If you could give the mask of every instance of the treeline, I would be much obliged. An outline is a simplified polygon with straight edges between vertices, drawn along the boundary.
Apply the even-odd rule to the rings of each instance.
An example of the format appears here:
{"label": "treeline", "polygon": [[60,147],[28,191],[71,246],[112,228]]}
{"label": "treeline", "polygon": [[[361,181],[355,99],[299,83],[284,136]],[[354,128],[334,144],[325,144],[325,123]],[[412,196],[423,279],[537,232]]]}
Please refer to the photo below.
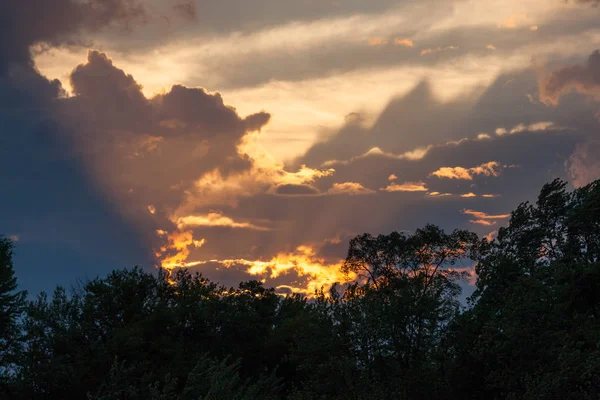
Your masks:
{"label": "treeline", "polygon": [[[169,279],[163,271],[156,276],[138,269],[114,271],[105,278],[92,280],[68,292],[59,286],[50,297],[43,293],[30,302],[18,290],[12,266],[12,242],[0,239],[0,397],[11,399],[149,399],[153,400],[366,399],[600,399],[600,181],[568,193],[565,182],[557,180],[544,186],[536,204],[523,203],[512,213],[509,226],[501,229],[492,243],[464,230],[446,233],[431,224],[409,235],[395,233],[375,237],[367,234],[352,239],[343,271],[362,276],[352,285],[317,294],[311,301],[299,295],[280,296],[257,281],[241,283],[237,289],[226,289],[200,276],[180,270]],[[460,281],[467,273],[462,266],[476,263],[477,287],[466,308],[459,303]]]}

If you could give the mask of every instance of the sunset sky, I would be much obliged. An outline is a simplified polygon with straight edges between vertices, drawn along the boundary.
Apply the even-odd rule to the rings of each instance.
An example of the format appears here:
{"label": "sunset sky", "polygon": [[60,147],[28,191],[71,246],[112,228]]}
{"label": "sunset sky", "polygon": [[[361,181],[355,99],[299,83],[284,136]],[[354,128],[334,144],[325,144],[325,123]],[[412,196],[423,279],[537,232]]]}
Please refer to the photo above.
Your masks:
{"label": "sunset sky", "polygon": [[345,278],[338,272],[351,238],[362,233],[408,232],[432,222],[447,230],[466,228],[491,238],[520,202],[534,199],[542,185],[559,176],[576,188],[600,177],[600,0],[194,0],[2,0],[0,6],[0,232],[16,241],[15,271],[22,287],[34,293],[102,275],[115,268],[141,266],[147,270],[185,266],[227,286],[256,278],[284,293],[291,290],[307,293]]}

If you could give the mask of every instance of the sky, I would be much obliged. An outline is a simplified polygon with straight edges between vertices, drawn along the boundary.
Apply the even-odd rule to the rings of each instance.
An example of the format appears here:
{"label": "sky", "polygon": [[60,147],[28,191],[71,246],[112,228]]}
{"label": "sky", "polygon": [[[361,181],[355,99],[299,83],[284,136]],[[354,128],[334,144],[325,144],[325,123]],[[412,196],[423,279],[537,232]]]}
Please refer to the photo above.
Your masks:
{"label": "sky", "polygon": [[490,239],[508,221],[511,210],[524,201],[534,201],[542,185],[560,177],[575,189],[600,177],[600,0],[220,0],[2,0],[0,10],[0,233],[15,240],[15,270],[21,286],[33,293],[102,276],[114,269],[138,265],[148,271],[184,267],[228,286],[254,278],[281,292],[311,293],[346,279],[339,271],[352,237],[364,233],[412,232],[430,222],[449,230],[466,228]]}

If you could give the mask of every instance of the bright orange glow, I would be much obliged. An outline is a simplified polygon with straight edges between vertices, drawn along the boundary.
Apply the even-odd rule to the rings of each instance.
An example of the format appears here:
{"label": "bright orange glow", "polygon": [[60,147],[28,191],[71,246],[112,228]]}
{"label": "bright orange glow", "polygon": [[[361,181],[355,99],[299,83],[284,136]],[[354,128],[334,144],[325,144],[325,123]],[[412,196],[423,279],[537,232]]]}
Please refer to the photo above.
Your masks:
{"label": "bright orange glow", "polygon": [[508,18],[498,23],[498,27],[508,29],[516,29],[520,24],[525,22],[529,20],[528,16],[525,14],[513,14]]}
{"label": "bright orange glow", "polygon": [[426,191],[428,190],[424,182],[420,181],[421,182],[406,182],[401,184],[393,183],[384,188],[381,188],[382,191],[393,192],[411,192]]}
{"label": "bright orange glow", "polygon": [[375,193],[375,191],[364,187],[362,184],[353,182],[345,182],[343,183],[334,183],[332,187],[328,191],[329,194],[342,194],[357,195],[370,194]]}
{"label": "bright orange glow", "polygon": [[377,46],[386,45],[388,44],[388,40],[383,38],[372,38],[370,39],[369,40],[369,45],[372,46]]}
{"label": "bright orange glow", "polygon": [[191,215],[179,218],[176,223],[180,229],[191,226],[223,227],[248,229],[262,231],[270,230],[269,228],[252,224],[248,222],[237,222],[230,218],[225,216],[218,212],[211,212],[206,215]]}
{"label": "bright orange glow", "polygon": [[343,260],[333,263],[327,263],[324,258],[318,257],[312,246],[304,245],[297,248],[293,253],[280,253],[268,261],[260,260],[234,259],[185,262],[178,262],[176,267],[193,267],[213,263],[217,263],[229,268],[236,266],[246,266],[246,273],[260,278],[264,281],[288,274],[302,278],[304,282],[290,282],[296,286],[281,285],[281,288],[288,288],[297,293],[301,293],[310,296],[322,288],[327,292],[335,282],[344,283],[354,280],[354,276],[345,277],[340,270]]}
{"label": "bright orange glow", "polygon": [[470,192],[469,193],[465,193],[460,195],[460,197],[465,198],[470,198],[478,196],[474,193]]}
{"label": "bright orange glow", "polygon": [[474,175],[497,176],[501,174],[502,167],[497,161],[491,161],[472,168],[454,167],[443,167],[430,174],[430,176],[435,176],[441,178],[463,180],[473,180]]}
{"label": "bright orange glow", "polygon": [[155,255],[160,261],[162,268],[169,270],[185,265],[186,261],[189,256],[191,247],[201,248],[205,243],[205,239],[195,240],[191,231],[178,231],[170,233],[170,234],[162,230],[158,230],[157,233],[160,236],[166,236],[167,244],[163,246],[155,252]]}
{"label": "bright orange glow", "polygon": [[414,45],[413,41],[409,39],[399,38],[395,38],[394,40],[394,44],[398,46],[413,47],[414,47]]}
{"label": "bright orange glow", "polygon": [[431,192],[429,192],[428,191],[427,196],[434,197],[445,197],[452,196],[452,194],[450,193],[443,193],[435,191]]}
{"label": "bright orange glow", "polygon": [[421,51],[421,56],[423,56],[429,54],[450,50],[454,50],[458,49],[458,46],[454,46],[452,45],[442,48],[443,47],[432,48],[428,48]]}
{"label": "bright orange glow", "polygon": [[466,215],[472,215],[475,219],[468,221],[471,223],[487,226],[491,226],[497,224],[499,219],[505,219],[510,217],[510,214],[504,214],[490,215],[483,212],[473,210],[469,209],[464,209],[460,211]]}

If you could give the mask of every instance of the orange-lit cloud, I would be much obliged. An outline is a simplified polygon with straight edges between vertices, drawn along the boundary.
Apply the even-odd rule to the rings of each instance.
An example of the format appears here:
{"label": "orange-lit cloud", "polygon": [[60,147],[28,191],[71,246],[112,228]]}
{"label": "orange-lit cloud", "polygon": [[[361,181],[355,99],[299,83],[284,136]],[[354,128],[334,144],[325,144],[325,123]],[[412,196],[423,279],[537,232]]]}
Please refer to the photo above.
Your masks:
{"label": "orange-lit cloud", "polygon": [[466,180],[473,180],[474,175],[495,176],[499,176],[502,169],[501,165],[495,161],[491,161],[472,168],[454,167],[443,167],[430,174],[430,176],[435,176],[439,178]]}
{"label": "orange-lit cloud", "polygon": [[297,293],[302,293],[310,296],[322,288],[326,291],[335,283],[344,283],[353,280],[355,276],[345,277],[341,270],[342,260],[330,264],[317,255],[313,247],[306,245],[297,247],[295,251],[288,253],[282,252],[268,260],[227,259],[223,260],[212,260],[189,262],[179,265],[183,267],[192,267],[215,263],[220,264],[227,268],[244,265],[246,273],[264,280],[273,279],[283,276],[298,277],[303,282],[292,282],[288,285],[279,285],[277,289],[290,289]]}
{"label": "orange-lit cloud", "polygon": [[429,54],[450,50],[454,50],[458,49],[458,46],[455,46],[451,45],[451,46],[432,48],[423,49],[420,54],[423,56]]}
{"label": "orange-lit cloud", "polygon": [[392,159],[413,161],[420,160],[426,156],[429,151],[434,147],[430,145],[428,146],[420,147],[400,154],[396,154],[384,151],[378,147],[374,147],[361,155],[354,157],[349,160],[341,161],[343,160],[330,160],[323,163],[322,166],[326,168],[337,165],[347,165],[357,160],[372,157],[380,157]]}
{"label": "orange-lit cloud", "polygon": [[496,47],[494,45],[490,44],[489,43],[486,47],[486,49],[491,50],[496,50]]}
{"label": "orange-lit cloud", "polygon": [[218,168],[204,174],[194,182],[194,186],[187,191],[187,200],[174,213],[175,219],[193,213],[196,208],[214,205],[223,205],[236,206],[241,198],[251,197],[260,193],[278,194],[278,188],[286,185],[295,186],[308,186],[320,178],[333,175],[336,171],[332,169],[320,170],[302,166],[297,172],[288,172],[281,164],[269,164],[261,165],[255,162],[250,170],[224,176]]}
{"label": "orange-lit cloud", "polygon": [[474,193],[470,192],[469,193],[465,193],[460,195],[460,197],[465,198],[469,198],[476,197],[478,196]]}
{"label": "orange-lit cloud", "polygon": [[170,233],[158,229],[157,234],[167,240],[166,244],[155,251],[155,255],[160,261],[162,267],[169,270],[185,265],[190,253],[190,248],[197,248],[202,247],[205,243],[205,239],[195,240],[191,231],[177,231]]}
{"label": "orange-lit cloud", "polygon": [[218,212],[211,212],[205,215],[192,215],[181,217],[177,220],[177,224],[180,229],[193,226],[218,227],[226,227],[240,229],[247,229],[263,231],[271,230],[269,228],[252,224],[248,222],[237,222],[230,218],[225,216]]}
{"label": "orange-lit cloud", "polygon": [[512,14],[510,17],[505,20],[501,21],[498,23],[498,27],[508,29],[515,29],[520,25],[528,21],[529,19],[527,15],[525,14]]}
{"label": "orange-lit cloud", "polygon": [[397,180],[398,178],[395,174],[391,174],[390,176],[389,174],[388,180],[391,181]]}
{"label": "orange-lit cloud", "polygon": [[500,197],[500,194],[482,194],[481,197],[488,198],[495,198]]}
{"label": "orange-lit cloud", "polygon": [[342,183],[334,183],[332,187],[328,190],[328,194],[340,194],[359,195],[370,194],[375,193],[375,191],[364,187],[364,186],[359,183],[351,182],[346,182]]}
{"label": "orange-lit cloud", "polygon": [[496,230],[494,230],[488,233],[488,234],[483,237],[490,242],[491,242],[497,237],[498,233],[498,231]]}
{"label": "orange-lit cloud", "polygon": [[452,196],[452,194],[450,193],[443,193],[435,191],[431,192],[429,192],[428,191],[427,196],[434,197],[445,197]]}
{"label": "orange-lit cloud", "polygon": [[428,191],[425,183],[421,181],[419,182],[405,182],[400,184],[396,183],[392,183],[385,188],[381,188],[380,190],[390,192],[413,192]]}
{"label": "orange-lit cloud", "polygon": [[476,138],[479,140],[491,139],[491,136],[489,134],[485,133],[479,133]]}
{"label": "orange-lit cloud", "polygon": [[506,219],[510,217],[510,214],[501,214],[491,215],[484,212],[468,209],[464,209],[460,212],[466,215],[470,215],[476,218],[468,222],[481,225],[490,226],[497,224],[499,219]]}
{"label": "orange-lit cloud", "polygon": [[394,44],[398,46],[413,47],[414,47],[414,43],[412,40],[403,38],[395,38],[394,40]]}
{"label": "orange-lit cloud", "polygon": [[379,46],[386,45],[390,42],[387,39],[383,38],[375,37],[377,38],[373,38],[369,39],[369,42],[368,42],[370,46]]}

